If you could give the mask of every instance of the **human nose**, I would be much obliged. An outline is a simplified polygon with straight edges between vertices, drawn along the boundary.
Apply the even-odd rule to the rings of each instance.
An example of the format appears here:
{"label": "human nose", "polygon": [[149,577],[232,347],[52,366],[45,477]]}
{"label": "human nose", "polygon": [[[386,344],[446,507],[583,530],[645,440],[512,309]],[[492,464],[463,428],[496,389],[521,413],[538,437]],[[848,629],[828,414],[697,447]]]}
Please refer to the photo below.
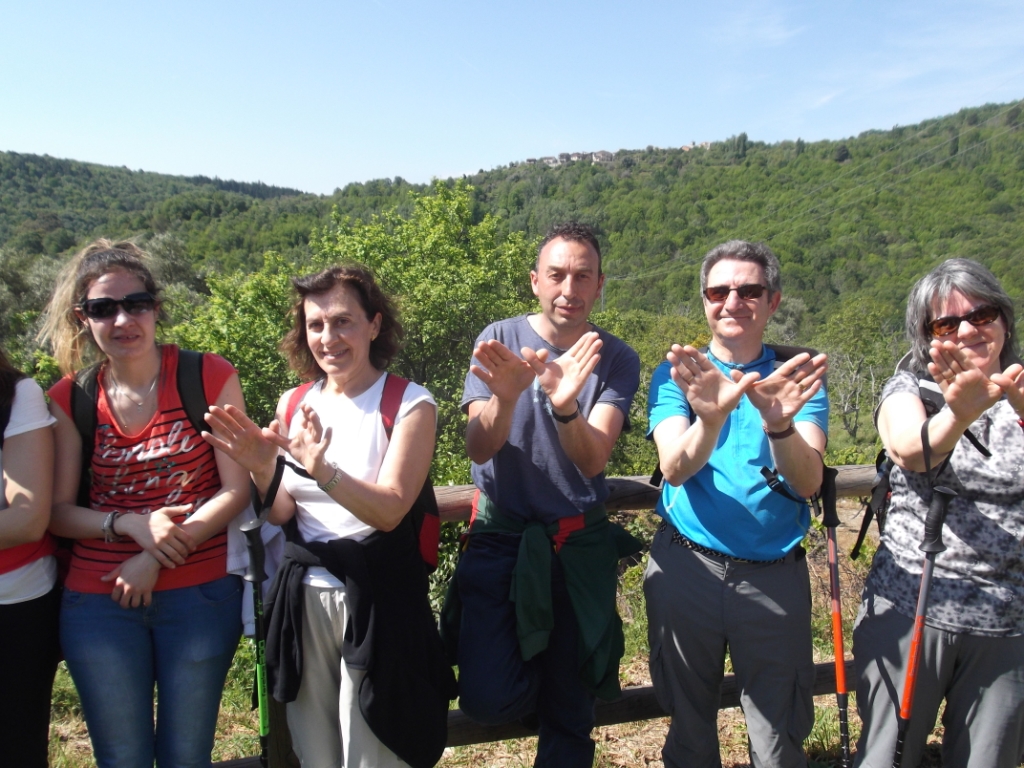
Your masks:
{"label": "human nose", "polygon": [[576,295],[578,289],[577,282],[570,274],[562,280],[561,290],[563,297],[571,299]]}
{"label": "human nose", "polygon": [[732,310],[743,306],[744,302],[740,297],[738,291],[734,288],[729,291],[729,292],[724,302],[724,306],[728,309]]}
{"label": "human nose", "polygon": [[967,338],[971,337],[979,332],[977,327],[971,323],[966,318],[962,318],[957,328],[956,333],[958,338]]}
{"label": "human nose", "polygon": [[328,344],[338,335],[338,330],[331,324],[327,322],[320,333],[321,344],[326,346]]}
{"label": "human nose", "polygon": [[114,319],[115,324],[120,325],[133,322],[136,320],[121,304],[116,304],[116,312]]}

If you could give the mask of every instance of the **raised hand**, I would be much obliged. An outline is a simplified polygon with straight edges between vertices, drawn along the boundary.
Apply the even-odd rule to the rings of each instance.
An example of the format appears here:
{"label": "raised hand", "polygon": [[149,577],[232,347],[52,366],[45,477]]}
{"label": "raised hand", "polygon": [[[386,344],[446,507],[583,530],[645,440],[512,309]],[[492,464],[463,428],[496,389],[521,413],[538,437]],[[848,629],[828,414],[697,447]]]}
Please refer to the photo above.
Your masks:
{"label": "raised hand", "polygon": [[283,449],[306,469],[311,476],[324,466],[326,452],[332,440],[332,429],[323,427],[318,415],[310,405],[302,403],[295,414],[298,424],[298,430],[290,437],[271,429],[263,429],[263,435],[277,446]]}
{"label": "raised hand", "polygon": [[536,351],[524,347],[521,352],[525,361],[536,376],[541,387],[548,397],[553,408],[560,410],[569,410],[576,401],[589,376],[593,372],[600,360],[599,352],[603,344],[597,332],[590,332],[583,335],[569,350],[553,361],[548,361],[549,354],[546,348]]}
{"label": "raised hand", "polygon": [[[769,376],[757,382],[747,393],[751,402],[760,412],[763,421],[771,431],[780,431],[790,426],[792,419],[800,410],[822,387],[822,379],[828,368],[827,356],[823,353],[813,357],[807,353],[801,353],[784,363]],[[735,370],[732,374],[734,380],[739,372]]]}
{"label": "raised hand", "polygon": [[970,425],[1002,397],[1004,390],[998,382],[985,375],[964,353],[957,344],[951,341],[940,341],[936,339],[932,341],[930,351],[932,361],[928,365],[928,371],[939,386],[950,409],[959,422]]}
{"label": "raised hand", "polygon": [[1024,417],[1024,367],[1020,364],[1013,364],[1001,373],[994,374],[990,379],[995,383],[1006,393],[1007,399],[1019,417]]}
{"label": "raised hand", "polygon": [[707,356],[693,346],[673,344],[666,356],[671,366],[671,377],[683,393],[697,417],[710,424],[721,425],[731,411],[736,408],[743,394],[747,392],[760,376],[756,373],[743,374],[736,380],[725,376],[710,361]]}
{"label": "raised hand", "polygon": [[186,558],[196,547],[194,539],[183,529],[173,521],[173,517],[184,515],[192,511],[193,505],[185,505],[164,507],[145,515],[129,513],[118,517],[115,521],[116,532],[130,537],[156,560],[161,567],[174,568],[176,564],[183,564]]}
{"label": "raised hand", "polygon": [[470,372],[479,378],[498,399],[507,402],[515,402],[523,391],[532,383],[535,377],[534,371],[526,361],[518,357],[496,339],[479,342],[473,354],[479,365],[470,365]]}
{"label": "raised hand", "polygon": [[[249,418],[241,409],[229,404],[224,408],[212,405],[204,417],[212,432],[202,432],[203,439],[212,446],[226,454],[252,474],[268,470],[272,471],[278,452],[278,447],[266,434],[267,430],[262,429]],[[276,434],[278,430],[278,423],[275,419],[271,424],[269,430]]]}

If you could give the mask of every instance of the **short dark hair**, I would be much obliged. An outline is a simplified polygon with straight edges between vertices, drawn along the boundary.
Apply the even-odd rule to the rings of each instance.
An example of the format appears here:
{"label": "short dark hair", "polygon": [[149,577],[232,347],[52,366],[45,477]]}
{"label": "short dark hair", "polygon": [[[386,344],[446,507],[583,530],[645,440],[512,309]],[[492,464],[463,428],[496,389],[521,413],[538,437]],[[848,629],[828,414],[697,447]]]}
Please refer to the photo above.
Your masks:
{"label": "short dark hair", "polygon": [[984,266],[972,260],[961,258],[950,258],[933,269],[914,285],[907,300],[906,319],[906,333],[911,345],[911,357],[916,371],[925,371],[931,359],[930,352],[932,336],[927,326],[934,317],[933,304],[946,300],[954,290],[971,299],[988,303],[999,308],[1008,332],[1000,353],[1000,365],[1003,370],[1015,363],[1020,362],[1015,335],[1015,314],[1013,302],[994,275]]}
{"label": "short dark hair", "polygon": [[556,239],[561,239],[572,242],[582,242],[588,244],[595,252],[598,258],[598,275],[602,274],[602,257],[600,245],[593,230],[589,225],[576,221],[570,221],[552,226],[539,244],[534,266],[534,270],[538,269],[540,254],[545,246]]}
{"label": "short dark hair", "polygon": [[700,286],[702,294],[707,287],[707,277],[712,267],[720,261],[729,259],[756,263],[762,268],[769,292],[776,293],[781,291],[781,268],[778,258],[766,244],[739,240],[732,240],[715,247],[704,256],[701,266],[700,275]]}
{"label": "short dark hair", "polygon": [[326,376],[309,348],[306,336],[306,316],[304,302],[307,297],[326,294],[339,285],[347,286],[355,293],[368,320],[372,320],[379,312],[381,316],[381,327],[376,337],[371,342],[369,353],[370,362],[377,370],[385,370],[400,349],[403,330],[393,303],[380,288],[370,270],[358,265],[332,266],[315,274],[291,279],[298,296],[291,310],[293,325],[281,342],[280,349],[287,356],[291,368],[304,380],[318,380]]}

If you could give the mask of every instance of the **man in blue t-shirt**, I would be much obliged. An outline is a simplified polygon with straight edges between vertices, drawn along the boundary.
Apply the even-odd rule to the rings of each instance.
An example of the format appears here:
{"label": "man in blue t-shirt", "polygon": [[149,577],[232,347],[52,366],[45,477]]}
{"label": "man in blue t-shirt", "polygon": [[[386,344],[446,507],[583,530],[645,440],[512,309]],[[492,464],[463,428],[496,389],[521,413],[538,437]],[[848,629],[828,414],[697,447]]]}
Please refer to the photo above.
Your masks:
{"label": "man in blue t-shirt", "polygon": [[[603,284],[599,244],[590,229],[576,223],[555,227],[542,242],[530,281],[542,311],[490,324],[478,338],[461,403],[469,418],[465,440],[478,493],[468,542],[455,573],[454,584],[462,605],[458,649],[461,709],[478,721],[493,724],[520,720],[540,727],[536,766],[568,768],[592,766],[595,693],[618,689],[616,656],[596,652],[588,659],[580,658],[598,621],[597,637],[604,643],[622,629],[614,609],[615,557],[602,559],[600,575],[593,580],[588,557],[571,556],[576,542],[599,540],[597,552],[608,553],[604,537],[608,524],[603,505],[609,493],[603,472],[622,428],[628,428],[628,413],[639,382],[639,357],[628,345],[588,321]],[[547,606],[538,620],[538,602]],[[586,577],[576,566],[587,564]],[[595,612],[592,597],[601,596]]]}
{"label": "man in blue t-shirt", "polygon": [[[649,401],[650,428],[666,482],[657,509],[664,520],[652,542],[645,582],[649,627],[651,677],[660,703],[673,717],[662,755],[667,768],[721,766],[716,726],[720,688],[727,648],[739,687],[748,730],[752,765],[779,768],[807,765],[802,743],[813,727],[813,665],[811,648],[809,579],[801,541],[809,525],[809,509],[800,499],[813,495],[821,485],[829,406],[824,386],[827,357],[800,350],[784,362],[763,341],[765,327],[782,300],[778,258],[764,245],[732,240],[709,251],[700,267],[703,302],[712,338],[706,351],[674,344],[652,378]],[[776,470],[786,492],[771,491],[761,473],[762,466]]]}

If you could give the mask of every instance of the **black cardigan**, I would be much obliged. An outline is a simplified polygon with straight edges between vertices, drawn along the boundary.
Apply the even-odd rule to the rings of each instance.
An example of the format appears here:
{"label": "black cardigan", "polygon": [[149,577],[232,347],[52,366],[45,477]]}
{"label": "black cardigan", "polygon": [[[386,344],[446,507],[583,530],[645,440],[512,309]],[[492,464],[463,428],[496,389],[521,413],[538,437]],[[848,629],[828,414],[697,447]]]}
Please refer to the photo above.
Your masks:
{"label": "black cardigan", "polygon": [[430,768],[440,759],[447,740],[448,702],[458,694],[454,674],[447,662],[427,597],[428,589],[426,570],[418,549],[412,522],[408,516],[391,532],[378,531],[361,541],[339,539],[324,543],[303,543],[295,531],[285,548],[284,559],[268,595],[266,657],[271,693],[279,702],[295,701],[302,673],[302,581],[308,566],[321,565],[346,584],[351,610],[341,656],[347,665],[367,672],[358,694],[361,714],[379,740],[413,768]]}

